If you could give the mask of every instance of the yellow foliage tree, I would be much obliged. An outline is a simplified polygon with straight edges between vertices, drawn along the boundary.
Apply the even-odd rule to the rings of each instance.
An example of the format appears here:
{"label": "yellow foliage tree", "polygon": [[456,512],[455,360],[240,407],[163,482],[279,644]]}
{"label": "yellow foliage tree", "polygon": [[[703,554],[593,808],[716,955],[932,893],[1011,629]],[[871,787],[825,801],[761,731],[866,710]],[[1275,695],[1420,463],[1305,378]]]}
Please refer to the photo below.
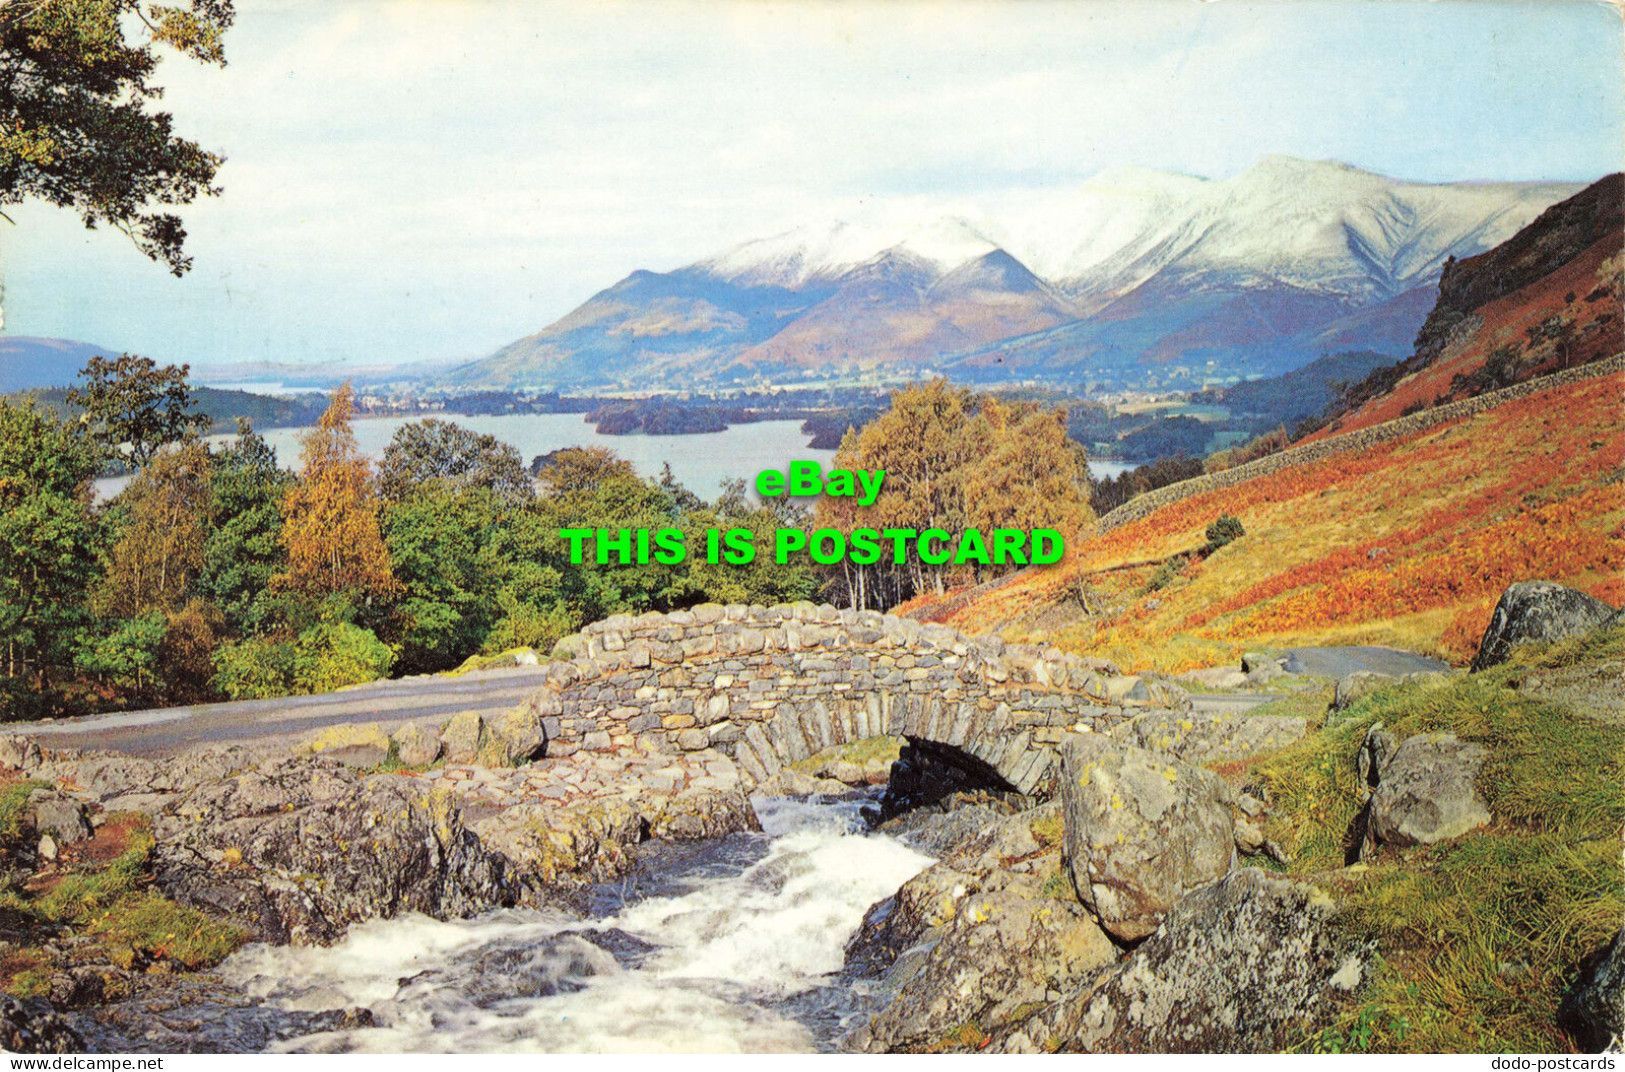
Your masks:
{"label": "yellow foliage tree", "polygon": [[[848,430],[835,456],[834,468],[886,471],[881,493],[870,507],[858,508],[848,499],[822,498],[816,506],[817,525],[850,532],[857,528],[922,530],[935,528],[954,533],[970,530],[1054,528],[1070,538],[1094,517],[1089,504],[1091,484],[1083,448],[1067,437],[1064,410],[1047,410],[1033,403],[1005,403],[991,396],[979,396],[940,379],[894,392],[889,410],[859,431]],[[851,605],[887,607],[928,589],[942,593],[955,571],[952,566],[924,563],[913,555],[901,568],[888,561],[868,567],[845,563],[839,584]]]}
{"label": "yellow foliage tree", "polygon": [[133,480],[122,496],[130,520],[112,551],[110,567],[101,588],[104,610],[115,617],[132,618],[153,610],[172,612],[186,603],[189,586],[202,567],[207,525],[211,506],[210,477],[212,461],[207,449],[198,441],[190,441],[156,455]]}
{"label": "yellow foliage tree", "polygon": [[316,425],[301,437],[301,479],[287,490],[282,503],[284,522],[281,537],[288,554],[288,570],[279,580],[284,586],[318,598],[342,592],[361,599],[389,596],[397,589],[389,554],[381,533],[369,462],[359,449],[351,424],[354,408],[353,394],[348,382],[335,391],[330,405]]}

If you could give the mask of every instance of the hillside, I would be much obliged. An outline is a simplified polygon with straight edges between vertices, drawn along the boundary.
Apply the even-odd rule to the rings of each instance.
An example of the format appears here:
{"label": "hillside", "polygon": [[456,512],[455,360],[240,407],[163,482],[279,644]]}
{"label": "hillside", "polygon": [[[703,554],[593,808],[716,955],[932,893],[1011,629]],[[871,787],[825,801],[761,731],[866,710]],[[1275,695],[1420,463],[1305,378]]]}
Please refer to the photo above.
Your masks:
{"label": "hillside", "polygon": [[92,356],[112,356],[112,352],[91,344],[69,340],[18,336],[0,337],[0,394],[43,388],[65,387],[75,381],[80,370]]}
{"label": "hillside", "polygon": [[[1026,573],[943,617],[962,630],[1001,628],[1008,634],[1047,638],[1067,650],[1104,656],[1126,667],[1177,671],[1230,662],[1250,648],[1316,643],[1393,645],[1434,653],[1460,664],[1471,656],[1501,589],[1518,579],[1541,578],[1572,585],[1617,604],[1625,600],[1625,492],[1617,474],[1625,437],[1618,410],[1625,377],[1616,372],[1555,388],[1408,436],[1187,498],[1080,544],[1061,567]],[[1240,518],[1247,534],[1203,559],[1199,554],[1208,524],[1224,513]]]}
{"label": "hillside", "polygon": [[1214,180],[1130,168],[1108,170],[1075,188],[1047,192],[1019,208],[906,210],[873,204],[858,217],[811,224],[735,247],[672,272],[636,271],[544,329],[448,376],[458,386],[628,386],[817,378],[899,379],[936,369],[968,381],[1042,380],[1119,387],[1188,387],[1282,373],[1330,352],[1365,350],[1402,357],[1431,307],[1442,265],[1483,251],[1508,238],[1577,186],[1546,183],[1424,184],[1395,180],[1342,164],[1269,157],[1236,177]]}
{"label": "hillside", "polygon": [[[193,411],[207,414],[212,421],[205,434],[223,434],[235,432],[237,418],[247,418],[255,430],[283,427],[301,427],[314,424],[328,406],[329,398],[318,394],[302,394],[283,397],[260,395],[242,391],[195,386]],[[67,411],[66,390],[61,388],[23,392],[59,414]]]}
{"label": "hillside", "polygon": [[1553,207],[1502,245],[1481,255],[1445,266],[1437,302],[1419,333],[1414,354],[1396,367],[1377,371],[1350,392],[1348,411],[1322,434],[1364,427],[1408,412],[1618,354],[1625,346],[1625,177],[1615,173]]}

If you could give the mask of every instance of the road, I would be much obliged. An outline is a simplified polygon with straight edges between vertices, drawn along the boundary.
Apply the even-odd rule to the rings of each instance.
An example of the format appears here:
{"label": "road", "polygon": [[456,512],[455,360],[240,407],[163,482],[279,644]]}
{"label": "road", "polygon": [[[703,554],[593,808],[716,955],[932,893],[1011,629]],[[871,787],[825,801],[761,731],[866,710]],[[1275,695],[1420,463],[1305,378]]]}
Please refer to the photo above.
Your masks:
{"label": "road", "polygon": [[317,729],[339,723],[381,722],[388,731],[410,720],[438,725],[461,710],[495,711],[516,705],[529,697],[543,682],[545,670],[537,666],[476,671],[457,677],[421,677],[379,682],[322,695],[221,703],[128,712],[15,725],[9,728],[37,739],[45,748],[98,748],[151,758],[171,756],[202,744],[226,744],[299,737]]}
{"label": "road", "polygon": [[[412,720],[439,725],[457,712],[469,709],[496,711],[519,704],[544,682],[543,667],[511,667],[473,672],[457,677],[429,676],[377,682],[323,695],[232,702],[147,710],[15,725],[9,728],[36,738],[47,748],[103,749],[156,759],[176,755],[198,745],[295,740],[317,729],[340,723],[382,723],[387,731]],[[1286,665],[1289,672],[1324,677],[1338,677],[1358,669],[1398,675],[1421,670],[1448,669],[1444,663],[1409,652],[1377,647],[1290,648]],[[1200,713],[1241,713],[1277,697],[1276,693],[1194,693],[1192,706]]]}

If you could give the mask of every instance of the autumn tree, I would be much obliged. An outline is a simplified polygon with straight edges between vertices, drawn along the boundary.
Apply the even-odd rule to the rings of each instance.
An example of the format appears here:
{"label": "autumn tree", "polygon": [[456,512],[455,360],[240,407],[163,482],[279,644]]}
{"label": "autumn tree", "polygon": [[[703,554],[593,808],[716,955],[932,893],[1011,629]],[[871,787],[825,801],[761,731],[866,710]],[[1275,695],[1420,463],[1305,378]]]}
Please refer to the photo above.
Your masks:
{"label": "autumn tree", "polygon": [[384,452],[379,471],[379,489],[383,498],[394,503],[405,499],[418,487],[434,482],[453,492],[466,488],[487,488],[508,502],[527,502],[534,498],[533,479],[525,469],[519,450],[491,435],[475,432],[454,423],[431,418],[407,423],[398,428]]}
{"label": "autumn tree", "polygon": [[1067,435],[1065,410],[1047,410],[1033,403],[1007,403],[989,397],[966,428],[968,461],[959,488],[964,501],[966,527],[987,531],[998,528],[1033,529],[1047,527],[1072,538],[1094,517],[1090,502],[1092,483],[1084,449]]}
{"label": "autumn tree", "polygon": [[[965,431],[976,413],[973,393],[940,379],[894,392],[889,409],[860,431],[848,433],[836,454],[833,468],[886,471],[881,493],[871,506],[859,509],[847,500],[823,499],[817,504],[816,523],[850,532],[854,528],[962,531],[966,513],[962,487],[967,463],[976,447]],[[888,562],[869,567],[847,566],[841,583],[856,606],[890,605],[924,589],[944,590],[948,568],[925,563],[913,555],[901,569]]]}
{"label": "autumn tree", "polygon": [[142,0],[8,0],[0,5],[0,208],[34,198],[76,212],[90,229],[105,223],[125,233],[145,255],[181,276],[191,263],[182,251],[186,234],[178,217],[162,209],[219,192],[212,182],[222,158],[175,134],[171,114],[154,107],[163,90],[153,82],[163,46],[204,64],[223,65],[222,36],[233,20],[232,0],[199,0],[168,4]]}
{"label": "autumn tree", "polygon": [[67,404],[82,408],[81,422],[108,457],[121,458],[137,468],[148,463],[164,446],[195,437],[210,426],[210,419],[198,411],[188,379],[189,366],[158,366],[153,360],[126,353],[114,360],[94,355],[81,372],[79,384],[67,392]]}
{"label": "autumn tree", "polygon": [[150,611],[173,612],[184,604],[204,564],[205,545],[212,504],[211,486],[212,460],[205,446],[194,441],[157,455],[127,486],[119,499],[126,520],[111,553],[111,562],[102,587],[103,612],[110,617],[134,618]]}
{"label": "autumn tree", "polygon": [[281,540],[287,554],[287,572],[280,577],[286,587],[318,599],[341,593],[364,601],[388,596],[396,590],[390,559],[380,530],[370,465],[360,450],[351,425],[354,408],[352,391],[348,382],[338,389],[317,425],[301,436],[301,480],[287,489],[282,502],[283,524]]}
{"label": "autumn tree", "polygon": [[[948,531],[1051,528],[1071,537],[1094,516],[1088,501],[1092,488],[1084,450],[1067,435],[1065,412],[978,395],[940,380],[895,392],[889,409],[859,431],[849,430],[836,453],[834,468],[886,471],[882,490],[871,507],[859,507],[850,499],[822,498],[816,506],[815,525],[850,532],[858,528]],[[888,559],[868,567],[844,561],[830,586],[856,607],[889,607],[923,591],[943,592],[956,569],[948,565],[924,563],[912,552],[901,566]]]}

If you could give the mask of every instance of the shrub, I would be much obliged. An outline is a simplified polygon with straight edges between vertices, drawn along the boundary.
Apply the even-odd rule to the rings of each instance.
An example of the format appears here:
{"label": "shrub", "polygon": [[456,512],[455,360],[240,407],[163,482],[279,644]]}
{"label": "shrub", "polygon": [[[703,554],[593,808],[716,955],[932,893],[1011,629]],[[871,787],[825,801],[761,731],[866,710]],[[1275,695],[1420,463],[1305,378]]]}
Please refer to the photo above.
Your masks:
{"label": "shrub", "polygon": [[1208,525],[1205,533],[1207,541],[1206,551],[1210,553],[1232,542],[1245,534],[1245,530],[1240,520],[1233,515],[1225,514],[1220,516]]}
{"label": "shrub", "polygon": [[295,652],[292,644],[260,638],[252,638],[223,645],[213,655],[214,672],[212,686],[234,700],[272,698],[292,693]]}
{"label": "shrub", "polygon": [[344,622],[324,622],[300,634],[295,649],[293,671],[294,684],[301,692],[318,693],[378,679],[387,675],[396,660],[396,654],[369,630]]}

